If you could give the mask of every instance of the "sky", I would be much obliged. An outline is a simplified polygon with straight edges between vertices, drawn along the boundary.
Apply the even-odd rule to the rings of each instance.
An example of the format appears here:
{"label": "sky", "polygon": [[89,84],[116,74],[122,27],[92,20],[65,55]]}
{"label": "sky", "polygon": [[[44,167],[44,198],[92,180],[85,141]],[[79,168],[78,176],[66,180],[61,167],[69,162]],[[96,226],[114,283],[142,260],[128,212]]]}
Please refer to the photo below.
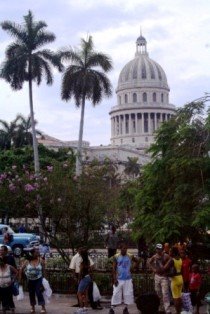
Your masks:
{"label": "sky", "polygon": [[[150,58],[159,63],[166,73],[170,90],[170,102],[178,107],[198,98],[210,91],[210,1],[204,0],[102,0],[0,0],[0,22],[7,20],[22,24],[24,15],[31,9],[35,20],[44,20],[48,25],[47,30],[56,34],[56,41],[45,47],[55,51],[64,47],[79,48],[81,38],[86,39],[89,34],[93,37],[95,50],[108,54],[113,60],[113,69],[108,75],[113,86],[113,97],[104,99],[100,104],[94,107],[88,102],[86,107],[83,139],[89,141],[91,145],[108,145],[110,141],[111,131],[109,114],[111,107],[116,105],[116,96],[115,92],[119,75],[125,64],[134,58],[137,37],[139,36],[141,27],[143,36],[147,39],[147,48]],[[47,86],[44,80],[39,87],[34,86],[34,108],[35,118],[38,122],[37,127],[42,132],[59,139],[69,141],[78,139],[80,116],[80,109],[76,108],[73,99],[67,102],[61,100],[60,94],[62,75],[54,70],[54,82],[52,86]],[[29,114],[28,88],[26,83],[21,91],[13,91],[9,85],[4,80],[0,80],[0,119],[11,122],[19,112],[27,118]],[[6,47],[14,40],[6,32],[0,29],[0,62],[4,61]]]}

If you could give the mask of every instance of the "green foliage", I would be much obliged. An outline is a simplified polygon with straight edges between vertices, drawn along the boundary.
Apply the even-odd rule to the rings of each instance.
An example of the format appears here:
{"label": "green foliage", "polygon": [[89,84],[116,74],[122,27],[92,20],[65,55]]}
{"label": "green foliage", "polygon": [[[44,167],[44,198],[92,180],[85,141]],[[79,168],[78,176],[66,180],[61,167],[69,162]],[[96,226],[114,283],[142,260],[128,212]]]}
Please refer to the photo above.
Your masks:
{"label": "green foliage", "polygon": [[[28,146],[21,148],[16,148],[8,150],[0,150],[0,172],[12,170],[11,169],[14,165],[18,172],[22,172],[23,167],[29,169],[27,170],[32,170],[34,166],[33,151],[33,147]],[[75,159],[74,152],[70,149],[62,148],[56,151],[49,149],[42,145],[39,145],[40,165],[42,170],[48,168],[46,167],[55,163],[53,162],[63,162],[71,159],[73,163]]]}
{"label": "green foliage", "polygon": [[210,141],[209,136],[210,127],[208,114],[207,118],[204,111],[204,102],[193,102],[177,110],[177,115],[170,120],[162,124],[156,135],[156,140],[149,150],[152,156],[152,161],[144,167],[142,177],[139,179],[141,187],[136,196],[136,204],[138,208],[136,212],[134,227],[134,237],[137,239],[142,236],[149,242],[156,241],[175,241],[181,238],[189,238],[193,239],[199,232],[205,232],[206,228],[210,227],[209,220],[209,214],[210,204],[209,200],[210,188],[209,184],[210,174],[210,159],[208,154]]}

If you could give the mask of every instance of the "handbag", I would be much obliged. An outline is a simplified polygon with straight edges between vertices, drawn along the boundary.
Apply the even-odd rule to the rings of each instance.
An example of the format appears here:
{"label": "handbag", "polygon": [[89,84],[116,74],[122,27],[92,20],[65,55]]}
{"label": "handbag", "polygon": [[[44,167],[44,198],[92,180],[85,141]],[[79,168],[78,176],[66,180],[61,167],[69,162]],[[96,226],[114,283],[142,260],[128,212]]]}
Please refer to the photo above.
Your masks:
{"label": "handbag", "polygon": [[193,309],[193,307],[191,301],[190,293],[189,292],[187,293],[182,293],[181,300],[182,298],[182,309],[187,312],[190,313],[192,313]]}
{"label": "handbag", "polygon": [[96,283],[94,281],[93,284],[93,301],[96,302],[100,300],[101,299],[101,295],[98,287]]}
{"label": "handbag", "polygon": [[17,301],[22,301],[24,298],[23,286],[21,284],[19,287],[19,293],[17,297]]}
{"label": "handbag", "polygon": [[12,292],[13,296],[18,296],[19,294],[19,285],[18,281],[15,280],[12,284]]}

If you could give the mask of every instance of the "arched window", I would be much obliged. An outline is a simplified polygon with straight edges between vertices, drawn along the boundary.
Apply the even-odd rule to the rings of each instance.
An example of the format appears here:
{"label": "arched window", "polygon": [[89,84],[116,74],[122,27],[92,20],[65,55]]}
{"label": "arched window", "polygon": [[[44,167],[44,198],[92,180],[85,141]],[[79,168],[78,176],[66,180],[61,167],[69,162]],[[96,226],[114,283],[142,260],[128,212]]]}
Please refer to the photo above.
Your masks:
{"label": "arched window", "polygon": [[144,92],[143,95],[143,102],[147,102],[147,93]]}
{"label": "arched window", "polygon": [[156,98],[156,93],[153,93],[153,102],[156,102],[157,96]]}
{"label": "arched window", "polygon": [[133,102],[136,103],[137,101],[137,94],[135,92],[133,95]]}
{"label": "arched window", "polygon": [[125,94],[125,103],[128,103],[128,96],[129,95]]}
{"label": "arched window", "polygon": [[163,104],[164,100],[164,95],[165,94],[161,93],[161,101]]}

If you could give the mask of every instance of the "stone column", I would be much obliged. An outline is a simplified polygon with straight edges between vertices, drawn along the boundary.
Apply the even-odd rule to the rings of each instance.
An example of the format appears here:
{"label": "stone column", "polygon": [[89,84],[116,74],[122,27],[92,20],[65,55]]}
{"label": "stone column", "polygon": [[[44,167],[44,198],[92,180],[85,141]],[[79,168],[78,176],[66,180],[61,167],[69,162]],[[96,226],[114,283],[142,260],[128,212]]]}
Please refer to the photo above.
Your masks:
{"label": "stone column", "polygon": [[144,131],[144,113],[142,113],[142,134],[146,133]]}
{"label": "stone column", "polygon": [[151,113],[148,113],[148,134],[151,134],[152,133],[151,126]]}
{"label": "stone column", "polygon": [[157,130],[158,126],[157,119],[157,113],[154,113],[154,131]]}
{"label": "stone column", "polygon": [[138,134],[138,113],[136,113],[135,116],[135,124],[136,130],[136,134]]}
{"label": "stone column", "polygon": [[111,118],[111,137],[115,136],[114,135],[114,118]]}
{"label": "stone column", "polygon": [[132,126],[132,118],[130,113],[129,116],[129,134],[132,134],[133,133]]}

